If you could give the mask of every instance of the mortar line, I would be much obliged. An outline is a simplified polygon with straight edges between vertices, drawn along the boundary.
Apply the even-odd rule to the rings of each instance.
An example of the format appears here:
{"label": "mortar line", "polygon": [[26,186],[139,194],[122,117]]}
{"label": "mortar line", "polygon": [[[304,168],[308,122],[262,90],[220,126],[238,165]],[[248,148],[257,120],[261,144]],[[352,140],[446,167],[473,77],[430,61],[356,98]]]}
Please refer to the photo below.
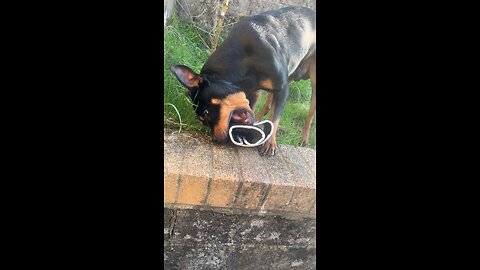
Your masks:
{"label": "mortar line", "polygon": [[293,190],[288,202],[286,203],[285,208],[286,209],[291,203],[294,197],[295,193],[297,189],[297,186],[295,186],[294,185]]}
{"label": "mortar line", "polygon": [[184,162],[185,156],[185,148],[182,144],[181,147],[181,159],[179,167],[179,174],[177,180],[176,192],[173,204],[177,203],[178,197],[179,197],[180,187],[181,183],[183,179],[183,173],[182,175]]}
{"label": "mortar line", "polygon": [[257,208],[257,209],[261,209],[264,205],[266,202],[266,200],[271,189],[272,183],[269,183],[266,187],[264,192],[262,192],[262,194],[260,198],[259,204]]}
{"label": "mortar line", "polygon": [[266,200],[271,188],[273,180],[273,176],[272,176],[270,171],[267,167],[264,160],[256,150],[256,155],[261,158],[260,159],[262,164],[262,167],[266,169],[267,174],[270,181],[269,182],[266,186],[262,187],[262,192],[260,196],[259,204],[256,209],[261,210],[263,205],[265,204]]}
{"label": "mortar line", "polygon": [[213,154],[213,147],[210,143],[209,145],[210,157],[211,157],[210,161],[209,172],[209,176],[207,184],[205,198],[203,204],[204,205],[206,205],[207,204],[213,178],[213,165],[214,161]]}
{"label": "mortar line", "polygon": [[235,207],[236,205],[237,199],[243,187],[244,177],[243,179],[242,166],[242,162],[241,162],[239,153],[237,148],[235,148],[235,157],[239,160],[237,168],[238,176],[239,179],[236,192],[235,193],[231,203],[232,207]]}
{"label": "mortar line", "polygon": [[212,177],[209,177],[208,180],[206,189],[206,193],[204,201],[203,200],[202,205],[207,205],[209,195],[211,187],[212,179]]}
{"label": "mortar line", "polygon": [[[301,187],[297,185],[295,185],[293,190],[292,195],[289,201],[286,206],[290,205],[293,199],[295,194]],[[306,164],[308,164],[305,159],[301,152],[298,151],[297,148],[294,148],[293,151],[296,151],[296,155],[301,157],[299,158]],[[315,173],[314,175],[310,168],[310,167],[307,166],[307,174],[314,176],[315,182],[315,186],[316,184],[316,180]],[[308,212],[307,210],[306,214],[309,214],[314,205],[316,201],[316,194],[315,196],[314,203],[312,203],[312,205],[308,207]],[[310,189],[310,188],[307,184],[307,180],[302,178],[301,181],[302,181],[305,188]],[[289,169],[293,172],[292,170],[294,170],[293,165],[288,164]],[[285,158],[287,157],[283,156],[281,157],[287,159]]]}
{"label": "mortar line", "polygon": [[[297,174],[296,174],[294,169],[290,163],[290,161],[286,159],[286,156],[282,154],[280,154],[280,157],[284,162],[288,169],[292,175],[299,175]],[[287,209],[288,207],[291,203],[294,197],[296,190],[297,192],[298,183],[295,183],[294,187],[293,185],[293,190],[288,202],[286,204],[284,208],[288,211]],[[302,180],[305,187],[306,185],[305,181],[304,179],[300,179],[301,182]]]}

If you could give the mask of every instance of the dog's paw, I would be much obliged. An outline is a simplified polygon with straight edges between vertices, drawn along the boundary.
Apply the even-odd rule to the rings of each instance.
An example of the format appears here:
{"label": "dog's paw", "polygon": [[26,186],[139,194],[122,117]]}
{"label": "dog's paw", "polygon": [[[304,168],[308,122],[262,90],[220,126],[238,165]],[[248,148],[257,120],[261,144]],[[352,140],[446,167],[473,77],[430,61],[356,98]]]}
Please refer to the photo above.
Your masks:
{"label": "dog's paw", "polygon": [[303,137],[300,141],[300,146],[303,147],[308,146],[309,144],[309,140],[304,138]]}
{"label": "dog's paw", "polygon": [[276,140],[271,138],[269,140],[262,145],[260,147],[260,152],[262,155],[271,156],[275,155],[278,148],[277,147]]}

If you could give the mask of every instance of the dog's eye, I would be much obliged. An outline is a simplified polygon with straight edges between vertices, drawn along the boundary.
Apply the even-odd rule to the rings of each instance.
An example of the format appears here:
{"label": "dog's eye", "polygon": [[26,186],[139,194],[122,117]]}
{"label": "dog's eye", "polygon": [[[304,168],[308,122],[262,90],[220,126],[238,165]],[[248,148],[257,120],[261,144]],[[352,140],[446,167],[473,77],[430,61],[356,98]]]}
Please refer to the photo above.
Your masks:
{"label": "dog's eye", "polygon": [[209,114],[209,112],[206,108],[204,111],[204,115],[208,116]]}

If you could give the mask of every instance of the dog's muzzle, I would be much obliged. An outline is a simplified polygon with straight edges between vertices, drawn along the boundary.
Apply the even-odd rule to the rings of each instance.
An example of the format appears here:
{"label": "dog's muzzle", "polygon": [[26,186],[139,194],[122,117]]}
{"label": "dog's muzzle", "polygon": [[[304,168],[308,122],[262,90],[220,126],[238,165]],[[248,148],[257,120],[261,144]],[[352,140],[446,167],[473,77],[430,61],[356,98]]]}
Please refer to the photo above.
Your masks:
{"label": "dog's muzzle", "polygon": [[230,140],[236,145],[244,147],[253,147],[261,145],[270,138],[273,132],[273,123],[267,119],[263,121],[254,123],[252,126],[248,125],[235,125],[230,127],[229,132]]}

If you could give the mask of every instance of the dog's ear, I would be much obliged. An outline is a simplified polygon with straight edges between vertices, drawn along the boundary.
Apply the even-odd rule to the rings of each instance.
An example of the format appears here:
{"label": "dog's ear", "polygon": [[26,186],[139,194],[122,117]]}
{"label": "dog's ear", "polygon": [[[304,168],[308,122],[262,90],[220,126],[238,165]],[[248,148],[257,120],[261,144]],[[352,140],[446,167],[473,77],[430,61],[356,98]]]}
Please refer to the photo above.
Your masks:
{"label": "dog's ear", "polygon": [[203,83],[204,79],[202,76],[197,74],[192,70],[188,67],[183,65],[174,65],[169,67],[173,74],[174,73],[177,79],[186,87],[191,91],[193,87],[194,88],[198,87]]}

